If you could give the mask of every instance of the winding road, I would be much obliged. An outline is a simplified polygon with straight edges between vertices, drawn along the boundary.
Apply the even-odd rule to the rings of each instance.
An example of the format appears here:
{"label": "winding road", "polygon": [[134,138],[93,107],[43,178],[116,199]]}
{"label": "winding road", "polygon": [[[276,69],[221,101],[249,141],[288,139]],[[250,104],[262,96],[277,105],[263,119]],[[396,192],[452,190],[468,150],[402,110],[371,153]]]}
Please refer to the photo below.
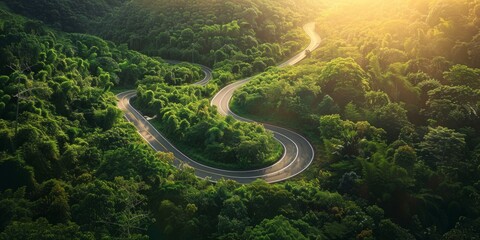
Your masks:
{"label": "winding road", "polygon": [[[302,136],[294,132],[287,129],[263,123],[264,127],[273,132],[274,136],[284,147],[284,153],[280,160],[271,166],[261,169],[245,171],[234,171],[219,169],[207,166],[194,161],[180,151],[149,123],[142,114],[130,105],[130,99],[136,96],[136,90],[130,90],[117,95],[119,101],[118,106],[125,114],[126,119],[134,124],[140,134],[150,145],[155,151],[166,151],[171,152],[175,155],[174,165],[178,167],[185,163],[192,167],[195,171],[196,176],[202,178],[207,178],[211,181],[217,181],[223,178],[235,180],[240,183],[248,183],[260,178],[270,183],[282,181],[293,177],[301,173],[312,163],[314,156],[314,150],[311,144]],[[240,121],[253,122],[253,121],[239,116],[232,112],[228,106],[235,90],[247,83],[252,78],[247,78],[235,82],[220,90],[212,99],[211,105],[217,107],[220,114],[225,115],[229,115]],[[287,61],[278,66],[283,67],[295,65],[306,57],[306,50],[312,51],[319,46],[321,39],[315,31],[315,23],[308,23],[303,28],[311,40],[309,45],[306,49]],[[205,74],[205,78],[194,84],[202,86],[206,85],[211,78],[211,70],[206,67],[201,66]]]}

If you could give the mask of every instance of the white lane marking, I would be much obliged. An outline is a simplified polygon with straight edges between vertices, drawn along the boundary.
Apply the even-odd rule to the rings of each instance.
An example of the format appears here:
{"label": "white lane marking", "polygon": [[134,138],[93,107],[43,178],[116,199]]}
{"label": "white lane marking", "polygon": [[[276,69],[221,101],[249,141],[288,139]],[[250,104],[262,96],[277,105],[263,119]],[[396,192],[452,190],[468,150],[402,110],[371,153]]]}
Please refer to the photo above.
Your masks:
{"label": "white lane marking", "polygon": [[[221,177],[225,177],[231,179],[251,179],[253,180],[259,178],[263,178],[268,176],[281,174],[286,169],[287,169],[298,160],[299,152],[298,146],[293,140],[286,136],[282,134],[278,133],[280,135],[291,141],[295,146],[296,150],[296,154],[293,160],[286,166],[280,169],[270,173],[260,175],[246,176],[240,176],[228,175],[225,173],[210,172],[210,171],[204,169],[194,168],[196,170],[209,174],[213,176]],[[258,171],[262,171],[263,169],[252,170],[246,171],[233,171],[218,169],[203,165],[195,161],[184,155],[179,150],[175,148],[175,149],[190,161],[192,162],[213,170],[217,170],[221,172],[242,173],[253,172]],[[151,148],[158,152],[163,151],[158,149],[139,131],[136,132],[151,146]],[[151,134],[147,131],[145,131],[148,135],[152,137],[154,141],[160,144],[164,149],[168,151],[168,150],[155,136]],[[181,164],[186,162],[176,157],[176,158]],[[271,168],[280,162],[278,162],[270,167],[266,167],[265,169]],[[178,169],[180,169],[180,166],[173,165]],[[282,142],[283,147],[285,147]]]}
{"label": "white lane marking", "polygon": [[[207,166],[199,163],[191,159],[180,151],[173,145],[147,121],[144,120],[156,133],[187,160],[192,163],[194,163],[209,169],[224,173],[212,172],[207,170],[196,168],[194,169],[206,173],[219,177],[224,177],[232,179],[251,179],[264,178],[269,176],[281,174],[293,164],[298,161],[299,152],[299,148],[295,141],[285,135],[278,132],[276,133],[287,139],[295,145],[296,154],[292,161],[286,166],[280,169],[270,173],[260,175],[248,176],[241,176],[227,175],[226,172],[235,173],[245,173],[252,172],[263,171],[267,169],[271,169],[280,162],[280,161],[268,167],[261,169],[242,171],[234,171],[219,169]],[[129,105],[126,107],[124,102],[122,101],[122,105],[128,110],[129,107],[135,111],[139,116],[144,117],[134,108],[129,103],[129,99],[135,95],[134,93],[128,93],[121,99],[126,100]],[[144,131],[150,135],[150,136],[166,150],[168,150],[156,137],[147,130]],[[156,149],[144,135],[142,135],[140,131],[137,131],[142,138],[156,151],[162,151],[157,149]],[[142,121],[142,119],[137,117],[133,114],[136,121]],[[281,143],[286,151],[285,143],[281,142]],[[178,158],[176,159],[180,162],[186,162]],[[174,166],[178,168],[178,166]]]}
{"label": "white lane marking", "polygon": [[[280,162],[285,161],[284,158],[286,155],[286,147],[284,143],[279,141],[282,145],[285,151],[281,159],[274,164],[268,167],[260,169],[248,170],[242,170],[236,171],[220,169],[204,165],[193,160],[187,156],[182,152],[175,147],[168,139],[159,132],[156,128],[143,118],[142,114],[137,111],[134,107],[129,104],[129,106],[132,109],[137,113],[140,118],[133,116],[139,121],[143,120],[143,124],[148,126],[149,128],[154,130],[162,139],[166,141],[166,143],[187,160],[193,163],[206,168],[217,171],[221,172],[240,173],[245,173],[265,170],[266,169],[271,168]],[[289,140],[295,145],[297,154],[294,159],[298,157],[299,149],[297,144],[290,138],[284,135],[285,134],[278,133]],[[160,142],[157,139],[154,135],[150,134],[158,143],[168,151],[168,148]],[[133,98],[132,94],[127,94],[125,97],[129,96]],[[230,176],[232,175],[225,175],[217,174],[223,176]],[[127,102],[129,103],[129,99],[130,98],[126,98]],[[183,162],[185,161],[178,159]],[[149,130],[144,130],[147,132]],[[251,178],[250,176],[246,178]]]}
{"label": "white lane marking", "polygon": [[[229,103],[233,97],[233,92],[231,95],[230,93],[236,90],[244,84],[248,82],[251,78],[240,80],[231,84],[226,86],[215,95],[211,102],[211,105],[216,105],[220,112],[226,115],[230,115],[239,120],[247,122],[255,122],[251,120],[240,116],[239,116],[232,111],[229,106]],[[307,33],[312,40],[307,48],[303,51],[295,56],[291,59],[279,65],[279,67],[282,67],[290,65],[295,65],[306,57],[305,50],[312,50],[316,49],[319,45],[321,41],[320,37],[318,35],[314,30],[314,23],[309,23],[311,24],[306,24],[303,28]],[[313,161],[315,153],[312,145],[306,138],[299,134],[281,127],[277,127],[293,134],[300,137],[307,143],[310,148],[312,156],[308,164],[300,171],[289,177],[281,179],[280,181],[293,177],[304,171],[307,167],[308,168]],[[262,123],[265,127],[272,126],[269,130],[273,132],[280,133],[274,130],[273,129],[277,126]],[[219,102],[216,102],[216,100],[220,95],[222,94]],[[224,100],[227,96],[227,104]],[[276,180],[271,182],[277,182]]]}
{"label": "white lane marking", "polygon": [[[310,147],[312,157],[307,165],[302,170],[284,178],[270,181],[266,180],[267,182],[272,183],[282,181],[293,177],[299,174],[309,167],[314,158],[314,151],[313,147],[308,140],[299,134],[284,128],[264,123],[260,123],[266,127],[271,126],[269,130],[283,136],[294,144],[296,149],[296,155],[293,161],[292,161],[285,167],[270,173],[257,176],[249,176],[245,177],[239,176],[234,176],[215,173],[196,168],[197,169],[194,170],[218,176],[226,177],[232,179],[237,179],[264,178],[276,174],[281,174],[284,170],[288,168],[297,161],[299,154],[299,148],[295,141],[285,135],[271,129],[276,127],[295,135],[305,141]],[[214,106],[216,98],[223,94],[220,100],[219,109],[221,111],[226,115],[230,114],[238,120],[242,120],[248,122],[253,122],[252,120],[241,117],[232,112],[229,107],[229,103],[233,96],[233,92],[229,97],[226,107],[227,108],[226,112],[223,105],[224,99],[230,92],[234,91],[249,81],[253,77],[249,77],[232,83],[221,90],[211,99],[211,106]],[[245,171],[232,171],[213,168],[196,162],[191,159],[180,151],[172,144],[155,128],[145,119],[143,122],[133,114],[132,114],[136,119],[139,122],[144,125],[147,124],[151,130],[152,129],[175,150],[183,156],[183,157],[191,162],[210,169],[218,171],[238,173],[247,172],[252,172],[265,170],[271,168],[283,160],[282,159],[278,161],[274,165],[261,169]],[[320,44],[321,38],[311,29],[306,29],[313,24],[314,28],[314,23],[304,25],[304,29],[310,37],[312,39],[310,45],[306,48],[313,51]],[[281,65],[278,66],[283,68],[284,64],[294,65],[305,58],[305,52],[303,51]],[[168,151],[168,149],[152,134],[148,131],[146,131],[155,141]],[[208,78],[207,72],[202,68],[206,76],[204,79],[194,84],[197,85],[204,85],[203,81]],[[142,138],[147,141],[154,150],[158,151],[142,134],[138,131]],[[139,112],[129,104],[129,105],[139,116],[143,118]],[[286,146],[280,141],[284,148],[284,158],[286,154]],[[132,91],[128,91],[117,95],[125,94],[126,95]],[[128,111],[128,108],[126,108],[124,102],[122,102],[123,107]],[[209,179],[209,181],[216,182],[215,180]],[[317,42],[314,44],[314,37]],[[183,162],[183,161],[177,158],[178,161]]]}
{"label": "white lane marking", "polygon": [[[146,124],[133,113],[134,112],[128,111],[128,107],[126,106],[125,105],[124,101],[127,101],[129,106],[140,116],[148,123],[149,127],[151,127],[155,129],[137,110],[130,105],[130,98],[128,98],[126,97],[132,94],[136,95],[136,93],[134,91],[133,93],[129,92],[130,93],[126,93],[122,98],[121,103],[125,110],[131,113],[134,119],[132,120],[136,121],[137,124],[142,124],[144,127],[145,125]],[[157,142],[166,150],[168,150],[161,142]],[[128,119],[127,115],[126,114],[125,116],[129,122],[133,122]],[[141,135],[140,131],[137,130],[137,132]],[[153,146],[152,148],[155,150],[156,150]],[[155,138],[153,135],[151,136],[154,138]],[[145,137],[144,139],[146,140]],[[147,130],[146,132],[148,132]],[[148,143],[148,140],[147,141]]]}

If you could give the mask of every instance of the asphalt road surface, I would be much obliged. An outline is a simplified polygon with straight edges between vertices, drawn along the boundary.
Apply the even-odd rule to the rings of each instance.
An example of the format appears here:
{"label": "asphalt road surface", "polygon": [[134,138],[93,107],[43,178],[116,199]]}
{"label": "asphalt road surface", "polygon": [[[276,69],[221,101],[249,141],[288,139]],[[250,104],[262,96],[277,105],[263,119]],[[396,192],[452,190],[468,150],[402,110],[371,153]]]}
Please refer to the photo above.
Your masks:
{"label": "asphalt road surface", "polygon": [[[195,170],[196,177],[207,178],[212,181],[217,181],[223,178],[227,179],[231,179],[241,183],[248,183],[260,178],[270,183],[282,181],[293,177],[301,173],[312,163],[314,156],[314,150],[311,144],[302,136],[290,130],[283,128],[263,123],[264,127],[273,132],[274,136],[284,147],[284,153],[280,160],[271,166],[261,169],[245,171],[233,171],[220,169],[207,166],[194,161],[180,151],[172,144],[148,122],[142,114],[130,105],[130,99],[136,96],[136,90],[130,90],[117,95],[119,101],[118,106],[125,114],[126,119],[135,125],[139,133],[150,145],[154,150],[172,152],[175,157],[174,164],[177,168],[183,164],[187,164]],[[232,112],[228,106],[235,90],[247,83],[252,78],[247,78],[233,83],[220,90],[214,97],[211,102],[211,106],[217,106],[219,113],[223,115],[230,115],[240,121],[253,122],[253,121],[239,116]],[[305,50],[278,66],[283,67],[295,65],[306,57],[306,50],[312,51],[319,46],[321,39],[315,31],[315,23],[308,23],[303,28],[310,38],[311,42]],[[211,78],[211,70],[206,67],[201,66],[206,78],[194,84],[205,86]]]}

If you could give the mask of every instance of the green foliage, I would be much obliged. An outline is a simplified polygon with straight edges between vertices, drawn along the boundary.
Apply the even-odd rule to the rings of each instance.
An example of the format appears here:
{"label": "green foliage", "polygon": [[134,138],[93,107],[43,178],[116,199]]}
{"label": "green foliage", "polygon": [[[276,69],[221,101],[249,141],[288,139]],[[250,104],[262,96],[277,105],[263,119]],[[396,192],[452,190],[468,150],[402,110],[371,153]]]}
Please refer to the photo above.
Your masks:
{"label": "green foliage", "polygon": [[320,117],[319,126],[320,135],[326,149],[327,153],[331,158],[336,159],[344,157],[345,158],[353,158],[360,155],[368,154],[368,151],[362,151],[363,146],[368,147],[368,141],[381,141],[386,133],[381,129],[379,129],[372,126],[367,122],[354,122],[341,120],[339,115],[327,115]]}
{"label": "green foliage", "polygon": [[[35,180],[33,175],[33,171],[32,167],[26,166],[25,163],[14,158],[3,155],[2,158],[3,160],[0,161],[0,190],[2,191],[6,189],[16,189],[23,186],[27,186],[32,189],[35,184]],[[11,179],[15,179],[15,181],[11,181]]]}
{"label": "green foliage", "polygon": [[72,195],[72,212],[74,215],[73,220],[88,229],[104,236],[112,235],[127,238],[142,238],[140,234],[146,231],[146,227],[154,221],[146,209],[146,197],[140,191],[146,191],[147,187],[143,182],[139,182],[132,179],[126,180],[121,177],[117,177],[111,182],[96,180],[92,182],[78,185],[75,189]]}
{"label": "green foliage", "polygon": [[[73,1],[67,1],[57,0],[53,1],[37,0],[32,1],[20,0],[13,0],[11,1],[7,1],[8,6],[14,10],[28,16],[42,21],[48,23],[65,31],[72,32],[80,32],[85,30],[89,24],[93,23],[101,17],[111,12],[113,8],[125,2],[124,0],[105,0],[99,1],[95,0],[79,2]],[[28,27],[33,30],[37,27],[42,25],[38,23],[33,26]]]}
{"label": "green foliage", "polygon": [[65,188],[70,186],[60,181],[56,180],[49,180],[42,183],[38,190],[38,198],[35,202],[36,207],[40,213],[41,216],[45,216],[49,221],[49,222],[54,224],[59,223],[65,223],[69,222],[71,218],[70,207],[68,202],[69,198],[68,194]]}
{"label": "green foliage", "polygon": [[386,105],[379,108],[371,109],[374,111],[370,117],[369,115],[369,120],[374,126],[379,127],[385,130],[387,134],[388,139],[392,140],[397,139],[402,128],[409,126],[409,122],[407,116],[407,111],[403,107],[403,106],[397,103],[390,103]]}
{"label": "green foliage", "polygon": [[480,108],[480,90],[471,88],[466,86],[443,86],[427,92],[429,97],[426,103],[426,107],[423,111],[430,119],[434,120],[437,124],[453,128],[459,128],[462,126],[469,126],[478,128],[478,122],[480,118],[478,111]]}
{"label": "green foliage", "polygon": [[420,144],[422,152],[424,156],[425,161],[433,165],[454,164],[463,158],[465,149],[465,135],[454,131],[454,130],[443,127],[438,127],[436,128],[430,128],[424,139]]}
{"label": "green foliage", "polygon": [[406,170],[388,161],[380,156],[379,156],[372,162],[362,161],[362,171],[363,179],[362,183],[370,190],[367,197],[376,199],[374,200],[382,205],[394,199],[396,194],[400,195],[402,190],[405,190],[413,184],[413,179],[410,178]]}
{"label": "green foliage", "polygon": [[[118,77],[132,75],[122,69],[136,68],[135,77],[157,77],[159,82],[164,82],[163,76],[170,75],[174,67],[155,59],[140,54],[89,35],[61,33],[0,9],[2,21],[9,21],[9,27],[1,29],[0,51],[9,58],[2,58],[0,90],[0,142],[1,204],[2,214],[0,222],[1,239],[90,239],[106,237],[145,239],[146,228],[153,222],[147,207],[146,190],[158,181],[159,176],[165,177],[172,169],[153,154],[146,145],[138,145],[141,141],[132,127],[122,120],[120,111],[115,107],[116,99],[110,91],[111,86],[133,84],[137,79],[126,82]],[[192,67],[192,71],[179,74],[186,81],[196,81],[200,70]],[[182,64],[182,68],[189,68],[189,64]],[[123,164],[128,159],[131,165]],[[126,180],[117,176],[124,176]]]}
{"label": "green foliage", "polygon": [[285,0],[279,1],[247,0],[225,2],[216,0],[200,1],[196,2],[163,0],[159,1],[145,0],[136,0],[127,2],[107,16],[90,31],[117,42],[128,43],[131,48],[150,54],[161,56],[168,59],[174,59],[202,63],[220,69],[225,72],[232,72],[238,76],[247,76],[254,72],[259,72],[294,53],[302,46],[304,38],[300,31],[294,28],[303,22],[304,18],[298,9],[307,2],[302,1],[297,4]]}
{"label": "green foliage", "polygon": [[444,73],[444,78],[447,80],[449,84],[454,85],[461,85],[468,86],[474,89],[479,89],[480,87],[480,69],[473,69],[468,67],[464,65],[455,65],[448,71]]}
{"label": "green foliage", "polygon": [[103,110],[98,110],[94,111],[94,118],[97,126],[100,126],[103,130],[107,130],[113,127],[114,123],[121,117],[122,113],[119,109],[115,108],[116,107],[109,106],[107,109]]}
{"label": "green foliage", "polygon": [[156,116],[158,120],[154,120],[159,128],[164,133],[177,144],[184,146],[188,154],[200,161],[211,165],[239,169],[257,168],[271,164],[280,158],[283,149],[273,138],[273,134],[265,130],[261,125],[236,121],[231,117],[221,117],[216,111],[206,100],[200,100],[200,96],[212,96],[212,89],[195,86],[169,87],[165,85],[153,84],[142,81],[138,88],[138,96],[135,101],[137,106],[143,111]]}
{"label": "green foliage", "polygon": [[21,187],[14,191],[11,189],[6,190],[1,192],[0,197],[0,209],[2,213],[0,220],[0,229],[3,231],[10,223],[14,221],[18,221],[30,219],[33,215],[33,209],[34,205],[33,202],[26,198],[26,187]]}
{"label": "green foliage", "polygon": [[93,233],[87,233],[80,231],[80,228],[77,224],[70,222],[66,224],[51,225],[45,218],[40,218],[35,221],[29,222],[14,222],[6,228],[4,232],[0,233],[0,239],[10,239],[14,240],[27,239],[65,239],[86,240],[95,239]]}
{"label": "green foliage", "polygon": [[362,120],[362,116],[356,105],[351,102],[345,106],[343,113],[345,119],[348,119],[354,121],[358,121]]}
{"label": "green foliage", "polygon": [[381,220],[377,235],[379,238],[398,239],[408,239],[412,240],[416,238],[404,229],[402,229],[397,226],[390,220]]}
{"label": "green foliage", "polygon": [[[479,98],[478,72],[480,49],[478,32],[479,4],[474,1],[398,1],[385,4],[375,0],[324,5],[317,29],[325,38],[320,50],[309,54],[311,59],[301,66],[279,69],[275,67],[256,77],[234,96],[234,108],[240,112],[264,116],[300,130],[315,145],[317,158],[301,179],[270,185],[260,180],[246,186],[223,180],[215,184],[197,178],[188,166],[177,170],[168,165],[174,158],[168,154],[155,154],[120,116],[111,88],[137,86],[138,97],[135,101],[145,115],[158,115],[154,123],[181,147],[198,158],[216,159],[221,164],[251,165],[276,160],[279,152],[271,134],[259,125],[242,123],[218,116],[207,100],[224,84],[274,65],[297,50],[305,40],[297,27],[311,10],[297,10],[304,5],[299,2],[254,0],[193,2],[136,0],[132,1],[15,1],[6,2],[13,9],[69,31],[95,32],[118,43],[114,44],[90,35],[54,31],[42,24],[10,13],[1,5],[0,18],[0,239],[146,239],[147,227],[152,238],[169,239],[353,239],[465,239],[478,236],[480,146],[478,118]],[[128,49],[126,45],[150,54],[214,65],[214,83],[203,88],[195,86],[169,86],[189,84],[202,77],[201,68],[186,63],[171,65]],[[18,120],[16,114],[18,93],[22,93],[18,103]]]}
{"label": "green foliage", "polygon": [[[308,175],[318,179],[322,186],[381,207],[392,221],[377,216],[377,228],[358,232],[357,238],[364,238],[413,239],[440,238],[442,234],[462,223],[458,216],[467,215],[466,223],[478,218],[477,204],[464,197],[466,192],[478,199],[478,162],[475,148],[479,143],[478,105],[478,48],[478,26],[474,20],[474,1],[403,1],[387,4],[373,1],[326,1],[326,7],[335,6],[325,10],[318,21],[317,30],[325,37],[319,49],[311,54],[312,59],[299,66],[283,69],[272,69],[256,77],[234,95],[233,104],[235,110],[262,119],[272,119],[278,123],[295,127],[312,140],[321,153]],[[321,229],[326,238],[347,238],[350,229],[338,223],[327,223]],[[393,221],[408,227],[411,233],[390,225]],[[453,230],[444,237],[458,236],[459,230]],[[461,229],[470,233],[471,226]]]}
{"label": "green foliage", "polygon": [[261,239],[270,240],[275,239],[288,240],[303,239],[307,239],[301,232],[292,226],[288,219],[282,216],[278,216],[270,220],[268,219],[263,220],[259,225],[252,229],[247,229],[244,235],[246,239]]}
{"label": "green foliage", "polygon": [[243,88],[234,94],[233,105],[234,109],[243,112],[258,114],[266,112],[272,112],[277,116],[281,116],[288,119],[300,119],[303,121],[309,121],[309,114],[312,108],[320,108],[324,111],[330,111],[336,107],[330,106],[327,101],[322,99],[328,98],[322,92],[316,81],[317,76],[322,70],[317,67],[308,68],[282,69],[273,69],[256,77]]}
{"label": "green foliage", "polygon": [[394,158],[395,164],[396,164],[402,167],[408,171],[412,173],[414,165],[417,159],[416,152],[413,148],[407,145],[398,148],[395,152]]}
{"label": "green foliage", "polygon": [[337,104],[338,104],[342,107],[351,102],[356,102],[363,103],[365,94],[370,88],[366,73],[363,70],[352,58],[337,58],[327,63],[321,71],[320,80],[320,84],[322,91],[331,96]]}

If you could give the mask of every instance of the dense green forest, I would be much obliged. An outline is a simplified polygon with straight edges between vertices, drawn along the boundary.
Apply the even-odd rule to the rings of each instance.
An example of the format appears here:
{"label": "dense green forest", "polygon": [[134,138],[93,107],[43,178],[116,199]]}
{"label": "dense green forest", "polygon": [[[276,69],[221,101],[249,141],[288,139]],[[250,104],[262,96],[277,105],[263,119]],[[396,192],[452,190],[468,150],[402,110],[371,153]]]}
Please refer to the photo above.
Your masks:
{"label": "dense green forest", "polygon": [[[59,26],[58,19],[44,18],[43,15],[52,16],[52,12],[68,9],[75,18],[79,31],[94,33],[118,43],[126,43],[131,48],[153,55],[171,59],[203,63],[214,67],[215,84],[203,89],[190,86],[168,87],[162,83],[178,85],[185,83],[191,83],[193,78],[183,76],[193,76],[188,68],[180,68],[164,76],[147,76],[139,82],[137,107],[145,113],[158,116],[155,123],[174,143],[183,145],[184,151],[201,162],[232,169],[252,169],[269,165],[276,161],[282,153],[282,148],[263,127],[237,122],[230,118],[222,119],[208,104],[199,100],[210,97],[223,85],[240,77],[249,76],[281,61],[292,55],[306,43],[306,37],[298,26],[307,16],[298,9],[300,4],[287,1],[238,1],[226,3],[218,0],[206,1],[149,1],[141,0],[129,1],[122,5],[118,2],[108,3],[87,3],[83,10],[74,7],[79,4],[67,1],[40,10],[22,0],[9,3],[13,8],[39,17],[54,26]],[[103,6],[104,11],[89,12],[87,7],[95,4]],[[67,29],[74,25],[65,17],[60,29]],[[119,6],[111,9],[107,15],[105,6]],[[95,19],[101,24],[96,24],[91,18]],[[205,113],[199,116],[199,110]],[[46,1],[38,0],[39,4]]]}
{"label": "dense green forest", "polygon": [[233,72],[243,71],[243,75],[250,75],[252,71],[262,71],[266,65],[272,65],[286,56],[295,53],[304,42],[304,36],[300,29],[296,28],[305,18],[296,2],[284,0],[276,1],[255,0],[225,1],[217,0],[195,1],[186,1],[170,0],[166,1],[144,0],[136,0],[128,3],[106,18],[95,32],[106,38],[119,42],[127,42],[134,49],[168,58],[185,60],[211,65],[216,64],[228,68],[228,72],[232,72],[232,67],[237,65],[239,69]]}
{"label": "dense green forest", "polygon": [[53,2],[49,0],[35,0],[32,5],[31,0],[8,0],[8,4],[13,9],[68,31],[81,31],[97,35],[118,43],[126,43],[130,48],[152,55],[170,59],[190,61],[216,67],[216,73],[222,81],[230,81],[240,76],[249,76],[253,73],[262,71],[267,67],[275,64],[298,51],[306,42],[306,38],[298,25],[303,22],[312,10],[305,7],[309,0],[294,2],[287,0],[274,1],[262,0],[225,1],[221,0],[196,1],[176,0],[139,0],[127,1],[121,0],[80,2],[60,0]]}
{"label": "dense green forest", "polygon": [[[139,137],[132,126],[120,118],[120,113],[114,106],[115,101],[110,90],[112,86],[129,86],[133,79],[144,79],[142,84],[170,73],[175,67],[137,53],[89,35],[60,33],[52,30],[38,22],[26,19],[2,10],[1,54],[6,57],[2,70],[2,115],[0,175],[2,179],[0,200],[1,216],[0,239],[92,239],[101,238],[134,239],[156,238],[179,239],[215,238],[224,239],[254,239],[266,236],[273,238],[300,239],[317,236],[334,237],[354,237],[358,234],[384,236],[396,234],[401,238],[411,235],[387,218],[381,208],[345,199],[339,194],[320,190],[317,181],[302,181],[270,185],[260,181],[245,186],[231,181],[223,181],[213,184],[196,178],[189,167],[179,170],[169,166],[173,156],[163,153],[155,154]],[[16,96],[20,91],[23,95],[19,102],[18,131],[15,131]]]}
{"label": "dense green forest", "polygon": [[[479,50],[480,2],[473,0],[361,1],[276,1],[262,0],[220,1],[120,0],[84,1],[6,0],[0,7],[0,239],[474,239],[480,235],[480,74]],[[157,117],[151,122],[181,149],[199,161],[220,167],[245,169],[272,163],[282,152],[270,133],[258,124],[239,122],[230,117],[221,117],[208,101],[223,85],[243,76],[266,70],[235,94],[232,106],[235,112],[293,129],[306,136],[317,150],[313,165],[303,174],[285,182],[268,184],[260,180],[244,185],[226,179],[215,183],[196,177],[190,166],[172,167],[173,154],[153,151],[137,133],[135,127],[122,118],[114,93],[136,88],[138,97],[133,102],[144,114]],[[309,18],[317,18],[317,31],[325,37],[321,47],[299,66],[284,68],[271,67],[299,51],[307,42],[300,26]],[[158,57],[208,64],[214,68],[214,79],[205,87],[189,85],[204,77],[198,65],[185,63],[170,65]]]}
{"label": "dense green forest", "polygon": [[480,207],[480,115],[480,72],[478,60],[480,3],[473,1],[443,1],[397,1],[393,3],[371,5],[372,1],[340,2],[322,14],[316,27],[322,35],[327,36],[318,51],[302,66],[285,69],[273,69],[257,77],[234,96],[233,108],[237,111],[262,120],[271,121],[293,127],[315,139],[322,156],[310,173],[319,180],[322,187],[381,206],[387,215],[410,230],[417,239],[438,238],[446,232],[444,239],[467,239],[471,236],[478,236]]}
{"label": "dense green forest", "polygon": [[163,83],[152,82],[147,79],[140,81],[137,89],[138,95],[134,104],[151,116],[157,115],[157,119],[153,120],[159,130],[168,136],[177,145],[181,145],[184,152],[195,160],[209,165],[226,169],[256,169],[271,165],[281,157],[283,149],[279,143],[273,139],[273,134],[267,131],[259,124],[244,123],[235,120],[231,117],[220,117],[214,107],[210,106],[209,101],[204,98],[212,96],[216,88],[197,86],[168,86]]}
{"label": "dense green forest", "polygon": [[6,3],[11,9],[21,14],[44,22],[49,24],[53,27],[69,32],[81,32],[89,30],[91,26],[113,11],[117,7],[121,6],[127,0],[90,0],[76,1],[54,0],[7,0]]}

